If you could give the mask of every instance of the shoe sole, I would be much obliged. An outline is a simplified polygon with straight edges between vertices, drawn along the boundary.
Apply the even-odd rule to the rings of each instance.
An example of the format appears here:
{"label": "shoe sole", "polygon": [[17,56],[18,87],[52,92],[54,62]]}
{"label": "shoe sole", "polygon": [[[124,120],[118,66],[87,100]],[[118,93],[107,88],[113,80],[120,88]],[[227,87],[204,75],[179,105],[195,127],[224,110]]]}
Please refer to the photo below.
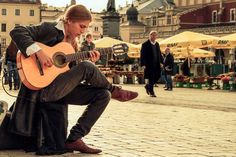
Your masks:
{"label": "shoe sole", "polygon": [[155,95],[150,95],[150,97],[158,97]]}
{"label": "shoe sole", "polygon": [[8,104],[4,101],[0,100],[0,127],[6,115],[8,108]]}
{"label": "shoe sole", "polygon": [[130,101],[138,97],[138,93],[137,93],[132,97],[131,98],[124,100],[120,99],[117,101],[124,102]]}

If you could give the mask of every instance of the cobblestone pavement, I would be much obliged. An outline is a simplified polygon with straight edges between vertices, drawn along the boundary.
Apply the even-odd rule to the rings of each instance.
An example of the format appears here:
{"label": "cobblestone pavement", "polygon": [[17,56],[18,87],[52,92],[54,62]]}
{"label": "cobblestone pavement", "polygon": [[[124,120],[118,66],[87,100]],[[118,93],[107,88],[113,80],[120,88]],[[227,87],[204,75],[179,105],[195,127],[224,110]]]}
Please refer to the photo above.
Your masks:
{"label": "cobblestone pavement", "polygon": [[[102,149],[104,151],[99,155],[87,155],[77,152],[61,155],[58,157],[75,157],[79,156],[90,157],[96,156],[107,157],[177,157],[236,157],[236,92],[231,92],[219,90],[194,89],[180,88],[174,88],[174,91],[164,91],[161,85],[155,88],[157,94],[157,98],[152,98],[147,96],[142,85],[121,85],[126,89],[131,89],[139,92],[138,98],[132,101],[126,103],[122,103],[112,100],[102,116],[95,125],[88,136],[83,139],[86,143]],[[69,108],[69,129],[75,123],[78,117],[84,110],[84,106],[71,106]],[[36,156],[32,153],[26,153],[22,150],[16,151],[0,151],[0,157],[31,157]],[[0,88],[1,98],[10,103],[15,99],[8,97]]]}

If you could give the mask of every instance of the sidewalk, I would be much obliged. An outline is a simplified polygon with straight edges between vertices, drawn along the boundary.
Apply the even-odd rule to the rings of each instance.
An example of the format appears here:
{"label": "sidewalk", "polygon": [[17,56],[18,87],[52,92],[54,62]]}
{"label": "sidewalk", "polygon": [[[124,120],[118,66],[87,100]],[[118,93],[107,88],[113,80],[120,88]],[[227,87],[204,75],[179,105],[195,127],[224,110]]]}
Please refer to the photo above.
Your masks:
{"label": "sidewalk", "polygon": [[[176,88],[172,92],[163,90],[162,86],[154,87],[158,98],[152,98],[146,95],[143,85],[121,85],[126,89],[131,89],[139,92],[138,98],[130,102],[124,103],[112,100],[102,116],[95,125],[89,135],[84,138],[84,141],[89,144],[102,149],[104,151],[99,155],[85,155],[78,152],[65,154],[59,157],[70,156],[76,157],[83,156],[122,157],[177,157],[236,157],[236,97],[236,92],[231,92],[219,90],[210,91],[205,89],[198,89]],[[85,108],[84,106],[71,106],[69,108],[69,125],[68,130],[74,124]],[[21,157],[25,156],[30,157],[35,155],[31,153],[26,153],[22,151],[0,151],[0,157]],[[6,95],[0,87],[1,100],[3,97],[5,101],[12,103],[15,99]]]}

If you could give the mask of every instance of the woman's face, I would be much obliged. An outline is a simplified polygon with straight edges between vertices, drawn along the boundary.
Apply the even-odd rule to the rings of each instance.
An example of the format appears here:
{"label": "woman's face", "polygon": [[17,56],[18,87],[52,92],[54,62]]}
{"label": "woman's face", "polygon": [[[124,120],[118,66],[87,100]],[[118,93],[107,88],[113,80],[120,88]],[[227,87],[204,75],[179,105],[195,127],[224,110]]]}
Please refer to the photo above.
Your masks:
{"label": "woman's face", "polygon": [[88,27],[90,22],[91,22],[90,20],[78,21],[74,21],[68,20],[67,27],[68,25],[67,30],[67,32],[70,37],[74,39],[74,38],[79,37],[80,37],[80,35],[84,33]]}

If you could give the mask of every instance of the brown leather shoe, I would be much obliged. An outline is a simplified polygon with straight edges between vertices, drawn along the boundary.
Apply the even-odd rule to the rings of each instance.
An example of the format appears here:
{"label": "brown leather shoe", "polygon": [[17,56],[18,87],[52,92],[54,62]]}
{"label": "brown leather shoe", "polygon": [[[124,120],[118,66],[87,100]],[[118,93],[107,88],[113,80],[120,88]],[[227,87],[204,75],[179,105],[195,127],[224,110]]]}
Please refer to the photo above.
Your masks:
{"label": "brown leather shoe", "polygon": [[91,148],[86,145],[81,139],[79,139],[73,142],[66,142],[65,146],[66,148],[67,149],[71,151],[80,151],[81,153],[96,154],[103,152],[101,151],[103,150]]}
{"label": "brown leather shoe", "polygon": [[124,90],[120,87],[116,86],[113,86],[113,90],[111,94],[111,98],[115,99],[122,102],[128,101],[133,99],[137,97],[138,95],[138,93],[137,92],[127,91],[129,90]]}

